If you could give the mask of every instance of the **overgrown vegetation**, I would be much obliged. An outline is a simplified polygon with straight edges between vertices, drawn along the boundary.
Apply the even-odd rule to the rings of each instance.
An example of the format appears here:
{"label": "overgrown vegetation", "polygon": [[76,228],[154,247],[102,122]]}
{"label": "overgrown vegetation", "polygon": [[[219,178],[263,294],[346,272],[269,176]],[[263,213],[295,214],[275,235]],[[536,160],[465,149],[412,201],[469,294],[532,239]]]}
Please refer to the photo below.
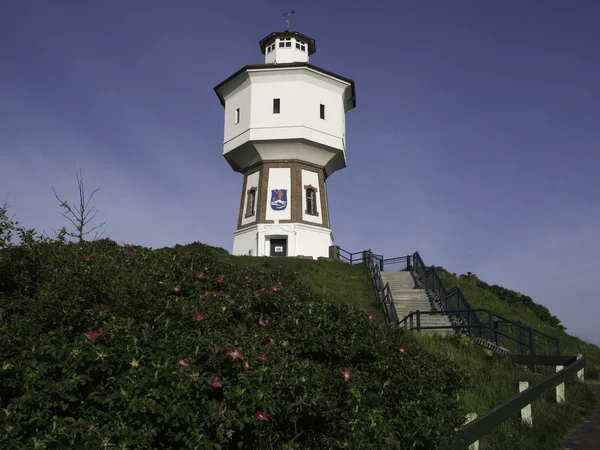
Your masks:
{"label": "overgrown vegetation", "polygon": [[[285,258],[232,257],[225,250],[198,243],[154,250],[136,246],[120,246],[108,239],[90,243],[68,244],[64,228],[53,241],[21,226],[0,210],[0,448],[126,448],[437,448],[450,440],[468,412],[483,414],[518,393],[518,381],[540,382],[543,376],[522,371],[505,357],[488,354],[466,337],[443,337],[406,332],[376,323],[381,314],[363,266]],[[528,430],[515,417],[481,440],[481,449],[556,449],[565,433],[593,408],[594,398],[587,386],[572,381],[567,384],[567,404],[557,404],[551,393],[533,403],[534,427]],[[446,287],[459,284],[472,303],[561,337],[563,354],[584,353],[588,359],[587,376],[597,375],[598,348],[566,334],[557,318],[525,296],[497,286],[488,286],[471,273],[459,277],[440,269]],[[20,246],[11,245],[12,237],[19,237]]]}
{"label": "overgrown vegetation", "polygon": [[374,315],[348,305],[327,301],[304,286],[292,273],[280,269],[260,270],[238,267],[225,261],[219,251],[204,245],[154,251],[141,247],[121,247],[108,239],[79,245],[24,236],[26,244],[0,251],[0,400],[2,404],[0,445],[3,449],[38,448],[99,448],[110,445],[120,448],[434,448],[448,441],[462,423],[466,409],[455,392],[467,383],[466,374],[457,364],[407,341],[402,330],[378,324]]}

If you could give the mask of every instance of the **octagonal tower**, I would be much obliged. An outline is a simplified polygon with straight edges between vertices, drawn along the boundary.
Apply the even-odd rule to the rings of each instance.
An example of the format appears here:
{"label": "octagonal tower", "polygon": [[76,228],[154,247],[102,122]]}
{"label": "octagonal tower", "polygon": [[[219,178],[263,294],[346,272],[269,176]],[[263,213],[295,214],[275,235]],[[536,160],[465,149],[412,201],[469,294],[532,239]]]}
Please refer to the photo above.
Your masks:
{"label": "octagonal tower", "polygon": [[326,181],[331,174],[346,166],[345,143],[345,113],[356,106],[354,82],[309,63],[309,58],[316,50],[315,41],[297,31],[273,32],[259,42],[260,48],[265,57],[265,64],[247,65],[214,88],[225,110],[224,145],[223,155],[233,169],[244,176],[237,228],[234,234],[233,254],[264,256],[328,256],[329,248],[333,243],[333,235],[330,226]]}

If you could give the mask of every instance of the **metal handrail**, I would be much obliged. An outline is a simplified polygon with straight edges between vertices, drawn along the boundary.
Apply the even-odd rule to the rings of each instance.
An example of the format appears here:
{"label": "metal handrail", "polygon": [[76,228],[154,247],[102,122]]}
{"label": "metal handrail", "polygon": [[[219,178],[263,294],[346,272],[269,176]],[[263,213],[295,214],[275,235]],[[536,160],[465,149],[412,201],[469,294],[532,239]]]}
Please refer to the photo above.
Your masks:
{"label": "metal handrail", "polygon": [[[474,308],[468,300],[459,285],[447,290],[435,267],[427,267],[424,263],[418,252],[404,257],[390,258],[386,259],[381,255],[375,254],[370,250],[352,253],[338,247],[340,259],[351,263],[362,262],[367,266],[372,285],[387,324],[394,324],[412,329],[415,328],[414,319],[416,315],[417,330],[426,329],[458,329],[468,335],[482,338],[500,346],[500,338],[508,339],[518,345],[518,354],[528,354],[534,356],[541,350],[560,355],[560,340],[525,324],[502,317],[489,310]],[[417,311],[409,314],[401,319],[398,317],[389,283],[383,283],[381,272],[386,261],[406,261],[408,268],[416,273],[424,288],[434,294],[441,304],[442,311]],[[421,314],[441,314],[458,318],[458,324],[454,325],[430,327],[420,325]],[[504,325],[515,327],[513,336],[506,330],[499,329]],[[487,322],[481,319],[479,312],[487,314]],[[536,350],[537,346],[546,347]]]}
{"label": "metal handrail", "polygon": [[379,255],[375,255],[369,250],[364,252],[363,253],[363,258],[366,262],[367,266],[374,290],[378,298],[382,312],[383,312],[386,324],[398,324],[398,317],[389,283],[384,284],[381,276]]}

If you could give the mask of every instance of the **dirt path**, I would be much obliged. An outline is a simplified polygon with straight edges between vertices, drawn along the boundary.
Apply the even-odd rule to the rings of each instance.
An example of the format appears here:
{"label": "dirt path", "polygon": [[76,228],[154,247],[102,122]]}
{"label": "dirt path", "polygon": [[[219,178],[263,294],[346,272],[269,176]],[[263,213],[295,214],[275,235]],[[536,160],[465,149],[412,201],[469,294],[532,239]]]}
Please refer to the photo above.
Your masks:
{"label": "dirt path", "polygon": [[[600,449],[600,403],[590,415],[586,417],[582,424],[578,427],[570,431],[566,438],[562,444],[562,450],[596,450]],[[594,380],[588,382],[590,387],[594,392],[600,402],[600,381]]]}

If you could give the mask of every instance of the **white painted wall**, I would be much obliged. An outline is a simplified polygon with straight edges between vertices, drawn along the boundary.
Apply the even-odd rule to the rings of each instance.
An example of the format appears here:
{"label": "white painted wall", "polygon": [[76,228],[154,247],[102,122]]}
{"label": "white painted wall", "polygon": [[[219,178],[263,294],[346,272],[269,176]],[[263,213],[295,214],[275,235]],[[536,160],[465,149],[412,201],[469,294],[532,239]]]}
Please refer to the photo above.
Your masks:
{"label": "white painted wall", "polygon": [[[336,170],[345,167],[345,99],[351,89],[350,84],[326,75],[307,67],[287,68],[251,69],[244,73],[249,78],[233,90],[223,86],[222,91],[232,90],[230,94],[224,94],[226,107],[224,155],[251,141],[262,160],[272,159],[273,155],[262,154],[263,143],[271,141],[304,141],[313,148],[312,154],[300,159],[324,166],[337,154],[342,154],[342,162],[331,170]],[[280,114],[273,114],[273,101],[276,97],[280,99]],[[239,124],[234,125],[235,111],[239,106],[241,116]],[[320,119],[320,104],[325,104],[325,119]]]}
{"label": "white painted wall", "polygon": [[[251,118],[250,127],[255,128],[269,128],[299,126],[303,126],[341,139],[344,134],[344,117],[343,94],[349,84],[332,78],[308,68],[297,68],[252,70],[249,74],[251,82],[249,87],[253,101],[251,105]],[[273,114],[273,98],[281,98],[281,114]],[[326,120],[320,119],[319,104],[326,104]]]}
{"label": "white painted wall", "polygon": [[[241,224],[244,225],[254,222],[257,218],[256,214],[257,208],[258,199],[259,171],[257,171],[247,176],[247,181],[246,192],[244,192],[243,210]],[[256,188],[254,214],[246,219],[248,204],[248,192],[252,187]]]}
{"label": "white painted wall", "polygon": [[237,230],[234,234],[234,241],[232,253],[234,255],[241,255],[262,256],[258,254],[257,226],[254,226],[240,230]]}
{"label": "white painted wall", "polygon": [[[260,200],[266,203],[266,220],[291,220],[291,214],[292,201],[291,194],[291,168],[269,168],[267,198]],[[287,189],[287,206],[284,210],[278,211],[272,209],[271,202],[271,195],[274,189]]]}
{"label": "white painted wall", "polygon": [[234,232],[234,243],[232,255],[248,255],[251,250],[253,256],[265,256],[270,254],[270,238],[287,238],[288,241],[287,246],[288,256],[311,256],[315,259],[322,256],[326,258],[329,254],[329,248],[333,243],[333,237],[330,230],[319,227],[302,224],[259,224],[245,229]]}
{"label": "white painted wall", "polygon": [[[224,142],[226,142],[245,132],[250,128],[251,100],[252,89],[250,77],[246,74],[242,74],[236,82],[232,82],[232,87],[225,97],[225,111]],[[240,108],[240,119],[239,123],[235,123],[236,108]]]}
{"label": "white painted wall", "polygon": [[330,230],[324,228],[301,224],[295,224],[297,234],[296,235],[296,242],[295,255],[313,256],[316,260],[317,257],[329,257],[329,248],[333,243],[332,234]]}
{"label": "white painted wall", "polygon": [[[302,194],[302,220],[314,223],[321,224],[323,219],[318,178],[318,174],[319,173],[303,169],[301,170],[302,186],[303,189]],[[316,196],[316,200],[318,216],[311,215],[306,213],[307,205],[306,196],[306,192],[303,187],[308,185],[312,185],[317,189]]]}

